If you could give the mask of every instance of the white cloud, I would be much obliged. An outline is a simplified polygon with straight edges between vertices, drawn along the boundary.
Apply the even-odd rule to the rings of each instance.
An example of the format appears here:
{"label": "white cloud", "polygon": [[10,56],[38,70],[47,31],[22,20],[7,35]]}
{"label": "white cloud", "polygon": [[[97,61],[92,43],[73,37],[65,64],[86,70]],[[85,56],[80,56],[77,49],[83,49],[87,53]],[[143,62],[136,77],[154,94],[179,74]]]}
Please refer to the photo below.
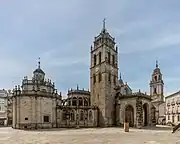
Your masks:
{"label": "white cloud", "polygon": [[[164,47],[180,44],[179,41],[180,34],[178,30],[179,28],[179,21],[174,12],[178,13],[179,9],[175,9],[166,4],[160,6],[162,1],[155,2],[133,1],[116,0],[110,1],[87,1],[81,0],[68,2],[70,1],[55,0],[51,1],[47,0],[31,1],[18,1],[10,3],[5,0],[0,7],[0,17],[2,17],[0,25],[0,42],[3,46],[1,50],[2,55],[1,60],[2,65],[0,71],[7,71],[0,76],[5,79],[4,81],[11,83],[11,77],[23,77],[26,73],[30,75],[36,64],[36,59],[40,56],[42,60],[42,67],[49,72],[47,74],[53,76],[55,70],[58,75],[53,80],[60,79],[66,75],[79,74],[78,68],[73,66],[78,63],[84,65],[89,65],[90,48],[93,38],[101,30],[101,21],[105,16],[107,19],[107,28],[115,39],[120,49],[120,54],[125,53],[136,53],[136,57],[142,56],[137,51],[144,51],[162,49],[162,55],[167,56],[168,54],[163,51]],[[142,88],[142,85],[148,89],[148,83],[144,76],[139,73],[139,79],[130,85]],[[72,66],[69,73],[61,73],[62,69],[67,66],[68,67]],[[125,66],[126,71],[135,65],[133,60],[126,68]],[[177,78],[167,78],[167,82],[177,82]],[[145,59],[143,59],[145,63],[153,58],[153,55]],[[131,54],[127,58],[131,61]],[[132,71],[136,74],[136,69]],[[165,7],[168,6],[168,11]],[[86,80],[84,83],[88,83]],[[87,73],[87,71],[82,72]]]}

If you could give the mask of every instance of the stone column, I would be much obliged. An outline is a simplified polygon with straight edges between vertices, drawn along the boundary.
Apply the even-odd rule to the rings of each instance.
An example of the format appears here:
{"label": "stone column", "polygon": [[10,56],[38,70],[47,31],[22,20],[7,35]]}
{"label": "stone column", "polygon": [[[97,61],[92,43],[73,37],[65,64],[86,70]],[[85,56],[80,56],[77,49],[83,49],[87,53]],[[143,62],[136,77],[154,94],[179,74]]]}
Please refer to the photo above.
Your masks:
{"label": "stone column", "polygon": [[19,96],[17,97],[16,95],[17,101],[17,128],[20,128],[21,118],[20,116],[21,112],[21,106],[19,105],[21,105],[20,101],[20,97]]}
{"label": "stone column", "polygon": [[[16,97],[13,97],[12,106],[13,106],[12,111],[12,115],[13,119],[12,126],[14,128],[16,128],[17,118],[17,114],[16,116],[17,112],[17,106],[16,102],[17,104]],[[9,108],[8,107],[8,109],[9,109]]]}
{"label": "stone column", "polygon": [[82,101],[83,107],[84,105],[84,99],[83,97]]}
{"label": "stone column", "polygon": [[76,110],[76,128],[79,128],[79,112],[80,111]]}
{"label": "stone column", "polygon": [[136,122],[136,126],[137,128],[141,128],[143,125],[143,113],[142,104],[142,100],[138,98],[137,97],[136,104],[136,118],[137,118]]}
{"label": "stone column", "polygon": [[77,97],[77,98],[76,101],[77,99],[76,105],[79,106],[79,97]]}
{"label": "stone column", "polygon": [[73,99],[71,97],[70,104],[72,107],[72,103]]}

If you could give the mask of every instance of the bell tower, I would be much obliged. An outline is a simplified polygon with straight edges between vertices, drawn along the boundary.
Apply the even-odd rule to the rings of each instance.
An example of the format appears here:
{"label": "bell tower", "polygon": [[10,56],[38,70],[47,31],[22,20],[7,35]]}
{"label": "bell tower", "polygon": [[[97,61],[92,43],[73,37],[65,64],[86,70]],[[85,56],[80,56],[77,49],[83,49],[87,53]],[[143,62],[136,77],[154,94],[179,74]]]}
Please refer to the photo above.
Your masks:
{"label": "bell tower", "polygon": [[100,127],[112,126],[115,122],[114,123],[115,115],[115,110],[114,106],[115,102],[115,91],[114,89],[118,81],[118,49],[115,45],[115,39],[107,32],[105,20],[104,18],[102,29],[100,33],[94,40],[93,46],[91,46],[91,57],[90,78],[91,99],[92,106],[93,105],[95,105],[99,107],[98,122]]}
{"label": "bell tower", "polygon": [[164,84],[162,76],[162,74],[158,65],[158,61],[156,61],[156,67],[153,72],[152,76],[152,80],[150,82],[150,95],[152,99],[152,102],[160,102],[164,101]]}

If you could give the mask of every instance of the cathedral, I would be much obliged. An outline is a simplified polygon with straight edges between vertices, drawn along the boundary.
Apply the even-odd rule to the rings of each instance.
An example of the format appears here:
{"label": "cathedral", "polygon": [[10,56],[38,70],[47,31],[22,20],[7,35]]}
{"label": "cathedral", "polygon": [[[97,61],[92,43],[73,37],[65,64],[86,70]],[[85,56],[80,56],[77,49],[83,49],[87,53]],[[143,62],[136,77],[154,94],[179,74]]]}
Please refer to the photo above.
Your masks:
{"label": "cathedral", "polygon": [[93,44],[91,47],[90,82],[90,90],[80,89],[77,85],[77,88],[68,90],[66,99],[62,99],[62,95],[57,90],[54,83],[50,80],[45,78],[45,73],[41,68],[39,60],[38,64],[38,68],[34,70],[32,78],[24,77],[21,86],[16,86],[13,90],[11,99],[12,103],[12,127],[16,129],[33,129],[54,128],[58,128],[101,127],[122,126],[124,122],[128,122],[130,126],[140,128],[144,126],[153,126],[164,120],[164,110],[165,106],[163,93],[164,85],[160,69],[157,62],[152,75],[152,78],[150,82],[150,96],[140,91],[134,93],[126,82],[125,84],[121,76],[118,79],[118,48],[116,45],[115,40],[106,29],[104,20],[102,29],[98,36],[95,37]]}

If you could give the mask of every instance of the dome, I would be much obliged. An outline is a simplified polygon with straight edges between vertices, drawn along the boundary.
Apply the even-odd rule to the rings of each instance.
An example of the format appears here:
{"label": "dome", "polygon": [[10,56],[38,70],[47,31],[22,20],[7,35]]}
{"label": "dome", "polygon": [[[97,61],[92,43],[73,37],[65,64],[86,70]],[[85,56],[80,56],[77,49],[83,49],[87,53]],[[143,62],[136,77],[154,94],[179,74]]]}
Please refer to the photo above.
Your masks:
{"label": "dome", "polygon": [[118,80],[120,85],[124,85],[124,83],[121,77],[121,72],[120,74],[120,79]]}
{"label": "dome", "polygon": [[37,73],[45,75],[44,71],[40,68],[40,57],[38,63],[38,68],[36,70],[35,69],[33,73],[35,73],[33,74]]}
{"label": "dome", "polygon": [[156,61],[156,67],[153,72],[153,75],[158,73],[161,74],[160,69],[158,65],[158,61]]}
{"label": "dome", "polygon": [[37,68],[36,71],[35,69],[33,73],[40,73],[45,75],[44,71],[40,68]]}
{"label": "dome", "polygon": [[[38,80],[38,81],[44,81],[45,74],[44,71],[40,68],[40,60],[39,60],[39,62],[38,62],[38,68],[34,70],[33,74],[34,74],[33,79]],[[40,58],[39,58],[40,59]]]}
{"label": "dome", "polygon": [[124,84],[122,79],[117,80],[119,81],[119,84],[123,85]]}

